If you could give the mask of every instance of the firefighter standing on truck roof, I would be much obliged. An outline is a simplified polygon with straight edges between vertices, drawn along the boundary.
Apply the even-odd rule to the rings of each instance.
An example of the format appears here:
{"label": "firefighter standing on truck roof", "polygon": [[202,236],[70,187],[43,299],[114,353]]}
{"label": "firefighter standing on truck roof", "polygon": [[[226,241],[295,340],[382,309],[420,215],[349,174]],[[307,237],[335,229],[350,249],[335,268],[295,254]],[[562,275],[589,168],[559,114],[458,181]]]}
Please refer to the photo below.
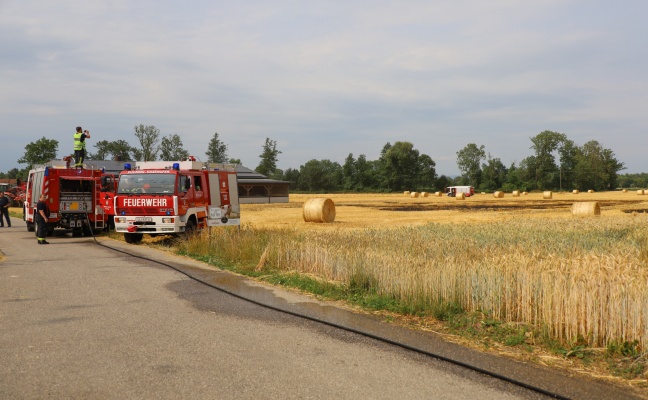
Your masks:
{"label": "firefighter standing on truck roof", "polygon": [[86,149],[85,139],[91,137],[88,130],[83,131],[82,127],[78,126],[74,135],[74,143],[75,165],[76,168],[83,168],[83,164],[85,156],[85,147]]}

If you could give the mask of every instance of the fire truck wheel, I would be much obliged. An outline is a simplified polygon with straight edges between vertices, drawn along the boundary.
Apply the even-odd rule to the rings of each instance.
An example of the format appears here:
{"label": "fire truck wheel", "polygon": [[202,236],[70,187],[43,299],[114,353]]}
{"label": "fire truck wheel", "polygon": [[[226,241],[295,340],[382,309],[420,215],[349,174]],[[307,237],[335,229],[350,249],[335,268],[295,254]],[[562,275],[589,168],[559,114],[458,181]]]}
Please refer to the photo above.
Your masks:
{"label": "fire truck wheel", "polygon": [[185,227],[185,235],[189,236],[196,232],[196,226],[193,220],[192,219],[188,219],[186,224]]}
{"label": "fire truck wheel", "polygon": [[127,243],[132,244],[136,244],[141,242],[143,238],[143,234],[139,233],[124,233],[124,238],[126,242]]}

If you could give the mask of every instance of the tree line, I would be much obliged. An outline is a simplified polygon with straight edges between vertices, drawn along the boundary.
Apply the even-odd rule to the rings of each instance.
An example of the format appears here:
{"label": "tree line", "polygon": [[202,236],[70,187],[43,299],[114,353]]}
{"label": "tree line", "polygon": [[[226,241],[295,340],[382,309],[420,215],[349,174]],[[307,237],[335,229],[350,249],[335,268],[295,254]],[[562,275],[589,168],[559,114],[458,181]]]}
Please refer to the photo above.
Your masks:
{"label": "tree line", "polygon": [[[180,136],[176,134],[161,136],[160,130],[153,126],[140,125],[134,127],[134,134],[140,146],[133,146],[124,140],[109,141],[104,139],[93,144],[96,151],[92,152],[87,149],[86,160],[149,161],[161,160],[168,161],[185,160],[191,155],[185,150]],[[14,168],[6,173],[0,172],[0,178],[26,179],[29,171],[35,165],[43,164],[57,158],[59,141],[43,137],[26,145],[24,155],[18,160],[18,164],[26,164],[25,168],[20,169]],[[216,131],[210,140],[205,154],[207,162],[216,163],[230,163],[241,164],[240,159],[228,158],[228,145],[222,142]],[[261,161],[256,170],[267,175],[276,169],[277,157],[281,152],[277,149],[276,141],[266,138],[261,155]]]}
{"label": "tree line", "polygon": [[[620,187],[648,187],[648,174],[633,174],[619,175],[619,171],[625,168],[623,163],[617,160],[612,150],[605,148],[595,140],[579,146],[564,134],[551,131],[544,131],[530,138],[533,154],[507,167],[497,158],[486,152],[485,146],[470,143],[456,153],[460,176],[437,175],[435,163],[429,155],[419,152],[411,142],[401,141],[384,145],[377,160],[368,160],[364,154],[348,154],[343,164],[326,159],[321,160],[313,159],[298,168],[277,169],[278,154],[277,141],[266,138],[256,171],[271,178],[291,182],[291,191],[314,192],[394,192],[407,190],[416,191],[439,191],[454,185],[471,185],[478,191],[511,190],[608,190]],[[132,146],[125,140],[99,141],[94,144],[95,151],[88,154],[87,160],[113,159],[125,161],[184,160],[191,154],[183,148],[182,139],[177,134],[162,136],[158,128],[141,124],[133,128],[139,147]],[[58,151],[58,141],[44,138],[25,146],[25,154],[17,161],[28,165],[23,170],[13,169],[0,177],[24,179],[32,166],[55,159]],[[206,162],[240,164],[240,159],[228,158],[228,147],[215,132],[207,145]]]}
{"label": "tree line", "polygon": [[384,191],[391,192],[404,190],[423,191],[440,191],[452,185],[469,185],[480,191],[513,190],[531,191],[536,190],[608,190],[617,188],[620,183],[625,187],[646,187],[646,176],[619,176],[618,172],[625,168],[623,163],[617,160],[612,150],[604,148],[598,141],[591,141],[579,146],[564,134],[550,131],[544,131],[530,139],[534,154],[523,159],[519,164],[513,163],[507,167],[500,160],[486,152],[485,146],[471,143],[457,152],[457,165],[462,174],[456,177],[437,176],[434,162],[428,155],[419,153],[410,142],[386,143],[378,160],[370,161],[362,154],[355,159],[352,153],[348,155],[343,165],[327,160],[311,160],[297,169],[290,168],[281,173],[276,173],[274,177],[292,182],[292,189],[311,192],[332,191]]}

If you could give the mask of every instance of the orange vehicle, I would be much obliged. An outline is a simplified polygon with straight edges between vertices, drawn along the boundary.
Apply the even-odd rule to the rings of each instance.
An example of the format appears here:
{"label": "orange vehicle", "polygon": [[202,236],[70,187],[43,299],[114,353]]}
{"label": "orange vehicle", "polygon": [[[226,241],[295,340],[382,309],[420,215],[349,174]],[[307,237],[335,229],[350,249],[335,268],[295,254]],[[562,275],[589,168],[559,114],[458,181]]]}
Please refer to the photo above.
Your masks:
{"label": "orange vehicle", "polygon": [[114,219],[115,231],[123,233],[126,243],[139,243],[145,233],[152,236],[163,235],[173,235],[213,226],[240,225],[240,211],[237,178],[235,164],[211,164],[193,161],[178,161],[174,162],[154,161],[152,162],[137,162],[137,169],[132,169],[130,164],[125,164],[125,169],[120,173],[118,186],[114,201]]}

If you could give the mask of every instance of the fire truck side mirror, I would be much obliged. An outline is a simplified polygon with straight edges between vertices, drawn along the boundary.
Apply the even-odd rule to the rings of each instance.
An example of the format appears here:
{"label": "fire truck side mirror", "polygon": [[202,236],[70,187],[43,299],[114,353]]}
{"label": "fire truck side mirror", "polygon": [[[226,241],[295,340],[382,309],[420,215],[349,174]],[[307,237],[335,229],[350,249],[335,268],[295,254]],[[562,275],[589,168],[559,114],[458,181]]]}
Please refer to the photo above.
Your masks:
{"label": "fire truck side mirror", "polygon": [[107,187],[108,185],[108,177],[104,175],[104,176],[101,177],[101,186],[103,187]]}

